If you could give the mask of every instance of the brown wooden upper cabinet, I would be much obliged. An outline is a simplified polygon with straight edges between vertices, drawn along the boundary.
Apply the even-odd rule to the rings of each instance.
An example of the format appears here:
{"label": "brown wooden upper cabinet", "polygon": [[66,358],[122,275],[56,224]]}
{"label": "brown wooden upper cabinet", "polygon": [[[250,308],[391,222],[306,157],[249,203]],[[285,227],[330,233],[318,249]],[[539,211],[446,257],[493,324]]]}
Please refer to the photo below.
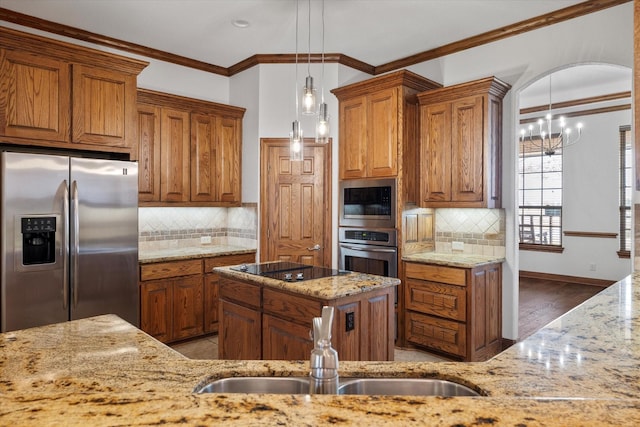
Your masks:
{"label": "brown wooden upper cabinet", "polygon": [[139,200],[141,205],[228,206],[239,206],[241,202],[241,152],[243,108],[224,105],[147,90],[139,89],[138,94],[139,181]]}
{"label": "brown wooden upper cabinet", "polygon": [[5,141],[15,144],[123,153],[128,153],[133,160],[137,157],[136,116],[136,86],[137,76],[147,63],[0,27],[0,124],[0,133]]}
{"label": "brown wooden upper cabinet", "polygon": [[395,177],[402,173],[415,171],[416,152],[414,147],[417,123],[416,93],[440,87],[439,84],[406,70],[402,70],[332,90],[339,100],[339,167],[340,179],[350,179],[374,177]]}
{"label": "brown wooden upper cabinet", "polygon": [[420,113],[420,158],[418,175],[420,184],[420,205],[424,207],[472,207],[501,208],[502,109],[502,99],[511,87],[494,77],[425,92],[418,94]]}

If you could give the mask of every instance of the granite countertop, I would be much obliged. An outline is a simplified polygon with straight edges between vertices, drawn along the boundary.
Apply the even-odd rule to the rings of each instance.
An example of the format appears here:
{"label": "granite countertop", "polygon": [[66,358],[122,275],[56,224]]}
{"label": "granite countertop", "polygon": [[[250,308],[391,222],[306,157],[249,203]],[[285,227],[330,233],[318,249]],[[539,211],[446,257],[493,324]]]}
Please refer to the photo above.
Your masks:
{"label": "granite countertop", "polygon": [[142,264],[190,259],[204,258],[229,255],[255,253],[256,249],[242,247],[238,246],[218,245],[204,245],[200,246],[196,246],[169,248],[148,250],[140,250],[138,255],[139,263]]}
{"label": "granite countertop", "polygon": [[335,276],[328,277],[297,282],[296,281],[290,282],[242,272],[234,270],[230,267],[217,267],[213,269],[221,276],[249,282],[259,285],[292,292],[325,300],[331,300],[348,296],[355,295],[373,290],[396,286],[401,283],[401,279],[355,272],[349,272]]}
{"label": "granite countertop", "polygon": [[295,376],[308,374],[308,361],[243,361],[189,360],[113,314],[0,334],[0,425],[58,425],[73,426],[186,424],[193,425],[448,425],[469,426],[485,425],[556,426],[591,425],[632,426],[640,424],[640,275],[636,274],[609,287],[530,337],[488,361],[475,363],[451,362],[340,362],[340,377],[367,376],[390,377],[432,377],[458,381],[481,392],[483,397],[354,396],[237,394],[192,394],[196,385],[212,379],[231,376],[264,375]]}
{"label": "granite countertop", "polygon": [[488,264],[505,262],[505,257],[481,255],[462,253],[421,252],[416,254],[406,255],[402,256],[403,261],[440,265],[465,268],[472,268]]}

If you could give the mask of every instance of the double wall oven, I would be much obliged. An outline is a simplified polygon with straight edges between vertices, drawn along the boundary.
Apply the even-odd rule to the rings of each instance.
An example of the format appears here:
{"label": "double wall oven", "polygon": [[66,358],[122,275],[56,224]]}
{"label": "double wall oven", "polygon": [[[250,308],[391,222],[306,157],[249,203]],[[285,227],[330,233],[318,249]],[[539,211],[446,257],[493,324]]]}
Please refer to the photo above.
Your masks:
{"label": "double wall oven", "polygon": [[339,211],[339,265],[340,269],[391,277],[397,277],[398,259],[396,220],[396,179],[364,179],[362,180],[348,180],[340,182]]}

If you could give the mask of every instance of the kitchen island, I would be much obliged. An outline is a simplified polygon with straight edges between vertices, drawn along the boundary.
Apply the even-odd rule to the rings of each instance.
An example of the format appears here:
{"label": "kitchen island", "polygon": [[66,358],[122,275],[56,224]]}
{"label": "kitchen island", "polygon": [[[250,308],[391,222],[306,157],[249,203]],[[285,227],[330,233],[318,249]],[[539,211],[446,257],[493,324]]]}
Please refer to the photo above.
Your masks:
{"label": "kitchen island", "polygon": [[266,263],[214,268],[220,276],[220,300],[219,359],[263,359],[300,360],[308,358],[313,348],[310,332],[314,317],[320,317],[323,305],[335,308],[332,332],[332,345],[339,352],[340,360],[367,360],[386,361],[393,360],[395,331],[395,287],[400,283],[400,279],[360,273],[336,270],[288,262],[275,261]]}
{"label": "kitchen island", "polygon": [[109,315],[25,330],[0,334],[0,425],[56,425],[75,426],[184,424],[189,425],[445,425],[602,426],[635,426],[640,424],[640,275],[636,274],[609,287],[533,335],[486,362],[474,363],[446,362],[340,362],[340,377],[431,377],[460,382],[480,392],[484,396],[447,398],[408,396],[364,396],[233,394],[192,394],[196,385],[218,378],[237,376],[299,376],[308,374],[309,361],[236,361],[190,360],[117,317]]}

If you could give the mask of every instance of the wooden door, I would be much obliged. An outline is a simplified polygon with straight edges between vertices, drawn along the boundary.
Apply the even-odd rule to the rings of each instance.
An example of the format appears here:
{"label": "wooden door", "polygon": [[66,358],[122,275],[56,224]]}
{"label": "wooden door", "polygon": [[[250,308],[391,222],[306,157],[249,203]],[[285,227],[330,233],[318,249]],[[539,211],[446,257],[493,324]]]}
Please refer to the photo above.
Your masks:
{"label": "wooden door", "polygon": [[190,130],[189,115],[188,111],[161,108],[161,146],[160,150],[161,158],[161,201],[187,202],[190,198]]}
{"label": "wooden door", "polygon": [[339,131],[340,139],[339,151],[339,163],[340,179],[346,179],[361,178],[366,176],[367,136],[367,96],[361,96],[340,102],[339,109]]}
{"label": "wooden door", "polygon": [[138,130],[138,162],[139,166],[138,173],[138,185],[139,201],[149,201],[156,202],[160,200],[160,140],[161,136],[160,117],[160,108],[156,106],[141,104],[138,107],[138,118],[137,122]]}
{"label": "wooden door", "polygon": [[368,96],[367,109],[367,145],[366,168],[368,177],[395,177],[397,173],[398,135],[398,103],[397,88],[392,88],[376,92]]}
{"label": "wooden door", "polygon": [[442,103],[421,107],[420,116],[420,164],[418,176],[420,176],[421,202],[442,201],[451,201],[451,103]]}
{"label": "wooden door", "polygon": [[173,339],[172,328],[173,280],[154,280],[141,283],[141,297],[140,301],[141,305],[141,329],[150,335],[162,342],[168,342]]}
{"label": "wooden door", "polygon": [[216,116],[203,114],[191,114],[191,163],[190,167],[191,177],[191,186],[190,201],[216,201],[216,171],[215,148]]}
{"label": "wooden door", "polygon": [[6,50],[0,50],[0,135],[12,137],[63,142],[70,142],[70,65],[62,61]]}
{"label": "wooden door", "polygon": [[72,138],[73,142],[119,147],[135,147],[135,139],[136,125],[134,121],[136,116],[136,76],[98,68],[73,64],[73,131]]}
{"label": "wooden door", "polygon": [[483,96],[476,96],[462,99],[452,103],[451,148],[451,164],[452,172],[451,185],[452,189],[451,200],[463,202],[483,201],[483,166],[486,162],[484,158],[484,145],[485,137],[484,133]]}
{"label": "wooden door", "polygon": [[261,315],[260,311],[246,307],[221,299],[220,302],[220,309],[221,323],[219,329],[219,359],[248,360],[258,360],[262,359],[261,339]]}
{"label": "wooden door", "polygon": [[313,343],[309,335],[310,327],[301,325],[267,314],[263,314],[262,323],[262,330],[263,360],[273,359],[280,360],[304,360],[308,359],[313,348]]}
{"label": "wooden door", "polygon": [[204,304],[203,293],[203,279],[202,275],[194,275],[175,279],[173,286],[173,339],[176,340],[202,335],[204,322],[203,315]]}
{"label": "wooden door", "polygon": [[227,202],[231,204],[239,205],[241,201],[241,175],[240,170],[241,166],[241,143],[242,139],[241,130],[241,119],[221,116],[217,118],[217,126],[215,152],[216,154],[216,200],[222,202]]}
{"label": "wooden door", "polygon": [[263,139],[261,150],[261,261],[284,260],[319,266],[331,266],[331,206],[330,197],[331,185],[330,172],[331,144],[316,144],[310,139],[305,140],[304,161],[290,161],[289,139]]}

